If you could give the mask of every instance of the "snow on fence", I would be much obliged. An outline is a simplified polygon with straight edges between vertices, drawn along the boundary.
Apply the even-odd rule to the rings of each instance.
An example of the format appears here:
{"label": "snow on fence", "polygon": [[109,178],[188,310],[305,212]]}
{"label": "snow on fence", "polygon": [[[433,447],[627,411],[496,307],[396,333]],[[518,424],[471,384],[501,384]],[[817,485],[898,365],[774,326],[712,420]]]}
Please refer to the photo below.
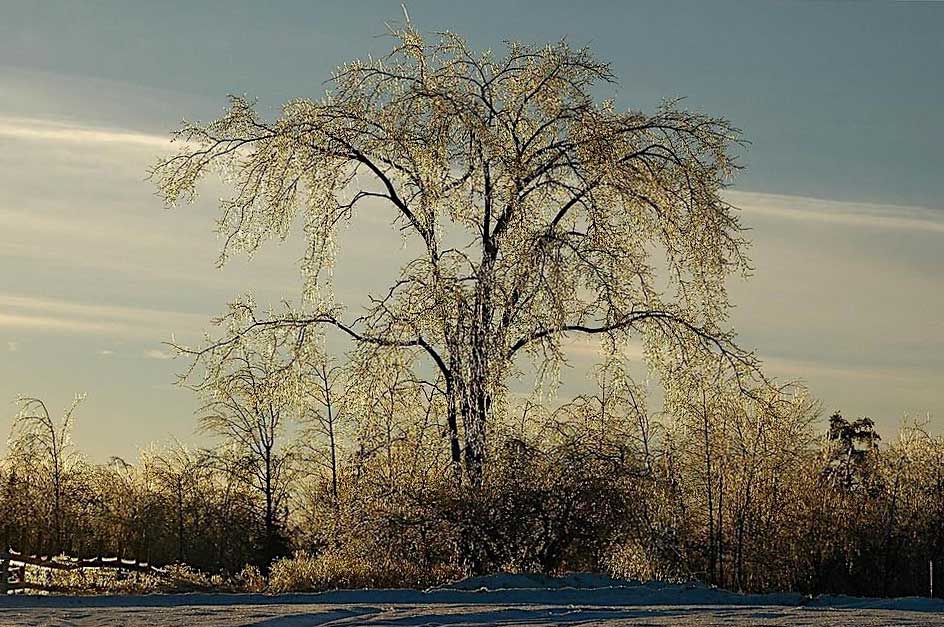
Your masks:
{"label": "snow on fence", "polygon": [[[85,559],[65,556],[46,556],[24,555],[11,549],[0,553],[0,595],[23,590],[35,590],[49,592],[58,592],[67,591],[66,587],[54,584],[52,574],[57,571],[83,571],[94,569],[108,569],[116,572],[118,576],[132,572],[161,576],[166,572],[145,562],[115,558],[99,557]],[[46,572],[45,581],[28,581],[27,565]]]}

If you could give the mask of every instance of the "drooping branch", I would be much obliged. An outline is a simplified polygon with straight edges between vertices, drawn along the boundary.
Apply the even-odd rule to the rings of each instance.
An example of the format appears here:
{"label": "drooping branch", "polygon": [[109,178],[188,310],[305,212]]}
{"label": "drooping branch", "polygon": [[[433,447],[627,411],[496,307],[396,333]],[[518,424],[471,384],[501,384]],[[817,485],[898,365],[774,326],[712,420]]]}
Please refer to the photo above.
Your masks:
{"label": "drooping branch", "polygon": [[589,335],[607,334],[627,330],[640,323],[650,321],[679,328],[691,334],[705,344],[714,347],[723,358],[738,369],[747,368],[760,374],[757,363],[752,354],[745,352],[737,347],[725,335],[709,331],[681,317],[677,314],[666,311],[653,310],[633,312],[613,322],[598,325],[577,323],[561,325],[557,327],[540,329],[514,342],[508,350],[508,358],[512,358],[516,352],[532,343],[543,339],[565,335],[569,333],[579,333]]}
{"label": "drooping branch", "polygon": [[369,345],[392,348],[405,348],[418,347],[427,353],[447,381],[451,379],[451,372],[439,352],[421,335],[409,338],[399,339],[386,336],[361,332],[329,313],[307,316],[272,317],[265,319],[258,319],[250,306],[237,306],[229,316],[216,320],[218,324],[241,317],[248,317],[248,321],[232,332],[199,348],[193,348],[174,343],[168,344],[177,352],[197,358],[181,379],[186,379],[192,372],[199,358],[212,354],[216,354],[224,359],[229,358],[245,338],[264,331],[294,330],[298,331],[297,346],[303,344],[306,331],[312,327],[325,326],[338,329],[356,342]]}

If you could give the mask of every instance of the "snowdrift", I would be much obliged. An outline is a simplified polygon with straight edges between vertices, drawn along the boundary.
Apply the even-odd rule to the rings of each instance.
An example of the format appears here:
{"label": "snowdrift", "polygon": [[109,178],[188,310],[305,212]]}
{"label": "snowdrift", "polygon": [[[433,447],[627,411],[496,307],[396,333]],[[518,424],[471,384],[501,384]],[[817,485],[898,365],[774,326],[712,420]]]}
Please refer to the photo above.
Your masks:
{"label": "snowdrift", "polygon": [[589,573],[577,573],[559,577],[539,575],[501,574],[470,578],[445,586],[424,590],[400,589],[367,589],[271,595],[259,594],[219,594],[197,593],[156,595],[68,596],[53,595],[43,596],[18,595],[0,599],[0,607],[143,607],[295,604],[344,605],[352,604],[429,605],[439,604],[512,606],[523,605],[623,607],[648,606],[767,606],[944,612],[944,600],[912,597],[889,599],[825,595],[811,598],[797,593],[740,594],[696,583],[674,583],[627,581]]}

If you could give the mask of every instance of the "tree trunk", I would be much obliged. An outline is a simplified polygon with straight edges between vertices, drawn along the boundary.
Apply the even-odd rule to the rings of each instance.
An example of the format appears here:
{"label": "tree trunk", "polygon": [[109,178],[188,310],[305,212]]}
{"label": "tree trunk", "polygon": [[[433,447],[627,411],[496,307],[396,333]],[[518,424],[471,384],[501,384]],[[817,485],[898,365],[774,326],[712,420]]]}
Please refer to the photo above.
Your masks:
{"label": "tree trunk", "polygon": [[718,583],[719,587],[724,587],[725,583],[724,557],[724,519],[723,515],[724,511],[724,469],[718,472],[719,479],[717,513],[717,546],[718,556],[717,560],[718,576]]}
{"label": "tree trunk", "polygon": [[447,391],[447,425],[449,433],[451,461],[457,483],[461,485],[462,477],[462,460],[460,438],[458,428],[458,416],[460,403],[455,390],[455,385],[451,376],[446,383]]}
{"label": "tree trunk", "polygon": [[177,531],[178,539],[178,563],[184,564],[184,532],[183,509],[183,491],[182,486],[178,481],[177,492],[177,501],[178,527]]}
{"label": "tree trunk", "polygon": [[472,380],[463,401],[462,411],[465,434],[465,465],[466,475],[471,486],[479,487],[483,481],[486,452],[486,422],[491,406],[491,397],[483,388],[482,382]]}
{"label": "tree trunk", "polygon": [[[716,546],[714,498],[714,484],[709,428],[708,410],[703,408],[703,425],[704,457],[706,475],[705,482],[708,512],[707,520],[708,524],[708,582],[716,585],[716,566],[717,550]],[[706,403],[703,392],[703,407]]]}
{"label": "tree trunk", "polygon": [[56,470],[54,477],[54,509],[53,514],[54,522],[53,554],[59,554],[62,549],[62,534],[61,511],[61,482],[58,470]]}
{"label": "tree trunk", "polygon": [[[483,478],[486,455],[486,429],[492,407],[492,397],[485,372],[487,360],[483,354],[474,359],[479,363],[469,368],[462,368],[460,360],[454,358],[451,382],[447,385],[448,403],[447,419],[450,435],[450,444],[452,461],[456,470],[457,478],[460,482],[463,474],[471,487],[480,487]],[[459,418],[461,418],[463,430],[462,448],[458,431]]]}
{"label": "tree trunk", "polygon": [[466,475],[471,486],[480,486],[483,479],[487,449],[486,441],[487,427],[492,411],[494,371],[498,365],[494,348],[501,345],[492,322],[493,306],[494,258],[486,257],[479,271],[472,316],[462,335],[466,343],[463,367],[453,369],[453,376],[456,380],[455,390],[460,396],[459,406],[462,418],[465,438],[464,462]]}
{"label": "tree trunk", "polygon": [[338,475],[337,460],[337,449],[334,430],[333,418],[329,404],[328,411],[329,419],[328,423],[329,433],[330,459],[332,491],[333,506],[336,512],[340,509],[339,496]]}
{"label": "tree trunk", "polygon": [[266,447],[265,454],[265,480],[264,484],[265,492],[264,546],[263,551],[263,569],[267,574],[270,563],[274,557],[275,536],[274,521],[274,506],[272,476],[272,470],[271,449]]}

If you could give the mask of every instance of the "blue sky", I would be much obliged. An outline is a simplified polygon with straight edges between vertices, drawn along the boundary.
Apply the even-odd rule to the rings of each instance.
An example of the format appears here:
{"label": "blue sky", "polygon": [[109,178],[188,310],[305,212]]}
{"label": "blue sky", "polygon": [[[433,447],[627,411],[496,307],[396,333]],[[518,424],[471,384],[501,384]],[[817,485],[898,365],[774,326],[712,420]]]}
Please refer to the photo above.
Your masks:
{"label": "blue sky", "polygon": [[[480,48],[498,48],[506,38],[542,42],[566,37],[574,45],[588,44],[612,64],[619,82],[600,91],[623,107],[651,109],[664,97],[685,97],[687,107],[729,117],[751,142],[731,197],[742,209],[753,240],[754,278],[731,286],[738,306],[733,317],[744,343],[757,348],[774,375],[804,378],[827,408],[872,415],[887,432],[906,413],[944,417],[944,289],[944,176],[941,165],[944,42],[944,3],[508,2],[408,2],[411,18],[422,30],[454,29]],[[229,298],[251,287],[265,300],[294,295],[298,285],[292,244],[216,271],[213,198],[226,191],[212,184],[194,209],[163,212],[144,176],[148,166],[166,149],[164,138],[181,118],[210,119],[221,110],[227,93],[248,93],[269,113],[290,97],[319,97],[333,68],[347,59],[385,51],[384,22],[402,19],[399,3],[231,2],[0,2],[0,401],[22,393],[41,395],[64,407],[74,391],[90,394],[78,417],[76,439],[92,456],[129,455],[149,440],[192,436],[194,399],[170,385],[182,364],[166,359],[161,342],[171,336],[194,337]],[[373,281],[369,255],[386,235],[366,226],[347,234],[340,275],[348,278],[350,302]],[[564,390],[580,389],[588,356],[577,349]],[[0,424],[6,430],[10,404]]]}

